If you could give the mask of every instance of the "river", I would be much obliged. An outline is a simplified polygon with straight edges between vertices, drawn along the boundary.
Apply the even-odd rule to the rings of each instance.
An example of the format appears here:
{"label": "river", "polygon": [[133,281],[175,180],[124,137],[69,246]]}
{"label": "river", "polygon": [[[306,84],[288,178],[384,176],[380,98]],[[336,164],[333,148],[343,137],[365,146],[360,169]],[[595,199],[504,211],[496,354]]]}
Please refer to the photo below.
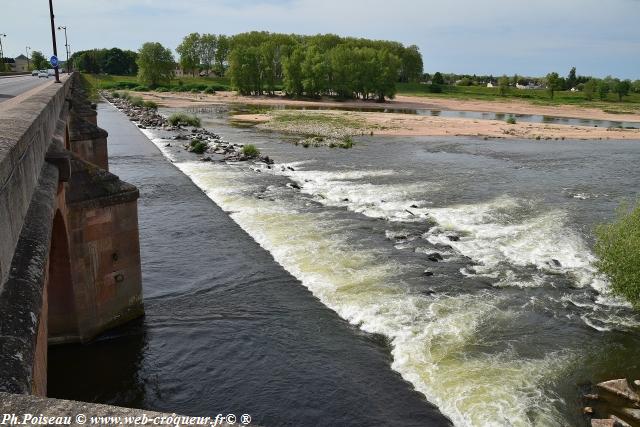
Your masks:
{"label": "river", "polygon": [[[381,336],[390,353],[389,366],[459,426],[558,426],[582,424],[580,395],[585,385],[615,377],[640,377],[640,319],[625,302],[608,294],[608,282],[593,269],[593,229],[598,223],[611,220],[620,202],[636,200],[640,182],[640,141],[576,141],[484,140],[477,138],[361,137],[352,149],[306,148],[290,144],[284,135],[228,125],[225,108],[197,110],[205,125],[231,142],[252,143],[277,162],[270,170],[264,164],[201,162],[160,131],[145,130],[159,149],[264,249],[323,304],[363,332]],[[296,329],[292,328],[291,345],[296,342]]]}

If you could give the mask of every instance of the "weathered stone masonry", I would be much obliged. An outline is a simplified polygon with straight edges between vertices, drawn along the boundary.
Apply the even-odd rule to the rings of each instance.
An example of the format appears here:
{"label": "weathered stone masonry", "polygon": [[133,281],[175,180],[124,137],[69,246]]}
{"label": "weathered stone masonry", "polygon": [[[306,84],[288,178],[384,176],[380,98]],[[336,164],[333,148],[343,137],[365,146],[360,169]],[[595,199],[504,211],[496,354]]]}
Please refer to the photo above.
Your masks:
{"label": "weathered stone masonry", "polygon": [[20,103],[0,111],[0,392],[46,395],[47,346],[52,343],[87,342],[105,330],[143,314],[137,211],[138,189],[108,172],[107,132],[96,126],[96,111],[87,99],[77,74],[73,74],[60,84],[49,85]]}

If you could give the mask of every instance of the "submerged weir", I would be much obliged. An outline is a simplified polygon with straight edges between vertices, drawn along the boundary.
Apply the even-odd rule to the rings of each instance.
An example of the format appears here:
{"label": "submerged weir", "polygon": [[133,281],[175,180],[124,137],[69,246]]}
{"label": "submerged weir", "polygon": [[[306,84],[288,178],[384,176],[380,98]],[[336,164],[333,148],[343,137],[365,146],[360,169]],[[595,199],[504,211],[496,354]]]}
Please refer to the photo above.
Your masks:
{"label": "submerged weir", "polygon": [[469,138],[362,138],[353,149],[307,149],[282,142],[284,136],[228,126],[224,112],[200,114],[204,124],[232,143],[253,143],[276,162],[275,166],[202,162],[176,145],[167,131],[143,130],[162,152],[236,222],[324,304],[361,330],[386,337],[392,356],[391,366],[459,426],[547,426],[580,425],[581,386],[613,377],[640,376],[640,319],[625,302],[609,295],[607,282],[593,269],[592,232],[594,225],[611,219],[619,202],[637,196],[640,174],[635,166],[640,159],[639,141],[552,141],[485,141]]}

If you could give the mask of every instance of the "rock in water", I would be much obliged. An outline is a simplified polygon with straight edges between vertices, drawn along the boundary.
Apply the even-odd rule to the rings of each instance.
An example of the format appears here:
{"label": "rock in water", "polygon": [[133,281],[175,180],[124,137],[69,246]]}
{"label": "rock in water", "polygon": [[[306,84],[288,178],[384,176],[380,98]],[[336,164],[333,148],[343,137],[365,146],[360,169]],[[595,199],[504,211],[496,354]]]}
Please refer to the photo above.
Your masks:
{"label": "rock in water", "polygon": [[441,254],[436,252],[431,253],[427,254],[427,259],[433,262],[438,262],[443,260],[443,258]]}

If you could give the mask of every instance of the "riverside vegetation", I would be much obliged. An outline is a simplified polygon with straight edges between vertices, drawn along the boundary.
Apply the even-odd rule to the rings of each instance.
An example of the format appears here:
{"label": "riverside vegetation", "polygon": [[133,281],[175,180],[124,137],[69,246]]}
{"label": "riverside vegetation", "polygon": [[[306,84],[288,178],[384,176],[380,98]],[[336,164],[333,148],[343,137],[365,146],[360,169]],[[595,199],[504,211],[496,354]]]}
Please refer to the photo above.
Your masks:
{"label": "riverside vegetation", "polygon": [[323,146],[343,148],[351,148],[354,143],[352,137],[358,135],[371,134],[382,127],[368,124],[351,117],[350,113],[293,111],[289,112],[276,111],[267,113],[271,119],[257,126],[264,129],[305,136],[300,140],[294,140],[295,145],[299,144],[305,147],[316,147]]}
{"label": "riverside vegetation", "polygon": [[631,209],[623,205],[619,210],[617,220],[609,224],[604,224],[598,227],[596,231],[597,241],[594,249],[599,258],[597,265],[600,271],[607,275],[611,283],[611,288],[614,293],[627,299],[636,309],[640,311],[640,203]]}

